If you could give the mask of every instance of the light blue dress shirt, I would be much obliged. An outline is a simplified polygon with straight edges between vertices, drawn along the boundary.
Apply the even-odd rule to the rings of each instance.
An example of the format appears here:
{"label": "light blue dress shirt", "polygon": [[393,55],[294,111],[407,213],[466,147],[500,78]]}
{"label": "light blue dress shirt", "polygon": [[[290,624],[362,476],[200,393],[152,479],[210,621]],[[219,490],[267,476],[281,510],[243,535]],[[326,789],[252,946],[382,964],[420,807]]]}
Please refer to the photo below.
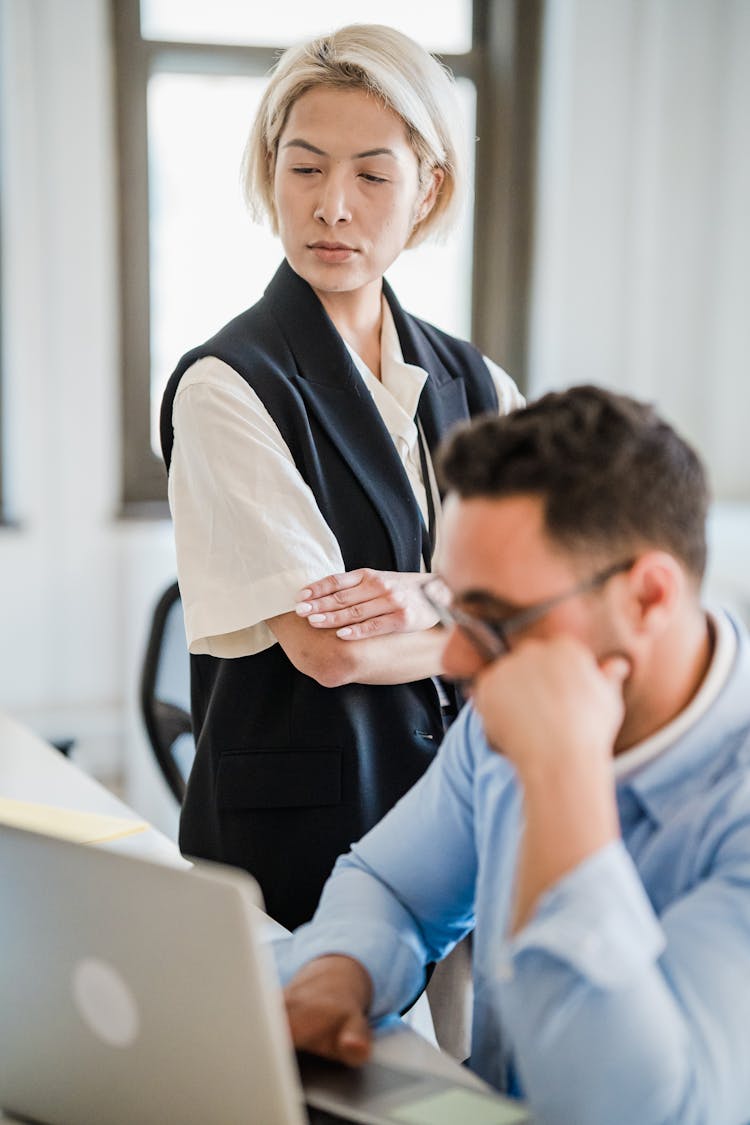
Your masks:
{"label": "light blue dress shirt", "polygon": [[512,766],[487,746],[476,711],[465,707],[424,778],[335,867],[314,920],[276,948],[284,980],[312,957],[337,951],[358,958],[369,971],[374,983],[373,1018],[401,1009],[422,986],[425,962],[440,959],[473,925],[475,1002],[471,1066],[502,1091],[514,1071],[538,1121],[576,1125],[741,1125],[750,1122],[750,641],[741,626],[732,622],[738,645],[729,677],[708,711],[656,758],[616,784],[622,838],[587,859],[544,895],[530,924],[508,941],[522,801]]}

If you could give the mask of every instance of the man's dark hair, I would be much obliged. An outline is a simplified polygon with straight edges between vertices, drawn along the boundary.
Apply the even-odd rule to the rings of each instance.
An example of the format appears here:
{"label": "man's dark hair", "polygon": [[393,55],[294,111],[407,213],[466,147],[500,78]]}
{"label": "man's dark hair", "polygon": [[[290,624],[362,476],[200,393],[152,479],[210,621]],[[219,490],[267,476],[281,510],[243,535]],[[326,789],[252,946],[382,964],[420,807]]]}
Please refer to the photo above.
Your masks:
{"label": "man's dark hair", "polygon": [[580,386],[546,395],[530,405],[503,417],[487,416],[457,430],[440,451],[439,470],[443,485],[463,498],[498,498],[522,494],[536,495],[544,500],[546,529],[551,538],[572,551],[629,552],[643,545],[664,549],[679,559],[696,578],[701,579],[706,563],[705,522],[709,498],[705,473],[696,452],[647,404],[594,386]]}

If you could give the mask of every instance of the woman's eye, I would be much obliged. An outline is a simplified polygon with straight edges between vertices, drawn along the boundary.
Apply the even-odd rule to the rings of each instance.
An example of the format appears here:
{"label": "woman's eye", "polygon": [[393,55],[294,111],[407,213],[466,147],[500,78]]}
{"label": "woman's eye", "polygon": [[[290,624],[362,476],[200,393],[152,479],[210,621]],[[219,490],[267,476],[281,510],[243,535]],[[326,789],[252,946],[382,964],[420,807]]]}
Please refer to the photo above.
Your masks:
{"label": "woman's eye", "polygon": [[301,175],[309,175],[314,173],[318,171],[318,169],[313,167],[308,167],[305,166],[301,167],[293,167],[292,172]]}
{"label": "woman's eye", "polygon": [[360,176],[368,182],[375,183],[383,183],[387,182],[385,177],[381,177],[371,173],[361,173]]}

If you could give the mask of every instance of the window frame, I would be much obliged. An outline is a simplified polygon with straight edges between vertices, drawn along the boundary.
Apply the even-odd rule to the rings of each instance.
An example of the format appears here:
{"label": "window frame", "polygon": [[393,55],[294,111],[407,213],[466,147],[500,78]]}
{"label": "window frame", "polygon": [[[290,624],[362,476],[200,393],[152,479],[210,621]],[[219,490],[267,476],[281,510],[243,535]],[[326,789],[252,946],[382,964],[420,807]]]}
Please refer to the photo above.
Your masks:
{"label": "window frame", "polygon": [[[465,54],[440,56],[456,77],[467,77],[475,84],[477,100],[477,136],[488,139],[476,151],[472,289],[472,340],[481,350],[506,368],[523,390],[527,379],[527,349],[540,45],[544,0],[473,0],[471,50]],[[121,498],[123,516],[167,516],[165,468],[151,447],[150,356],[149,201],[147,133],[147,94],[149,75],[155,71],[250,76],[265,76],[278,57],[280,48],[150,40],[140,37],[140,0],[110,0],[114,46],[119,215],[122,433]],[[476,214],[488,216],[484,223],[477,223]]]}
{"label": "window frame", "polygon": [[[4,180],[5,141],[4,120],[3,112],[5,107],[0,100],[0,526],[8,526],[11,522],[8,516],[7,505],[7,498],[5,494],[5,458],[6,454],[4,404],[5,370],[4,309],[5,292],[4,281],[4,225],[5,219],[3,186]],[[0,89],[1,100],[4,92]]]}
{"label": "window frame", "polygon": [[[9,521],[7,516],[4,480],[5,444],[4,437],[4,338],[3,327],[4,297],[3,274],[3,242],[2,219],[2,194],[0,191],[0,526],[6,525]],[[0,154],[0,163],[3,158]]]}

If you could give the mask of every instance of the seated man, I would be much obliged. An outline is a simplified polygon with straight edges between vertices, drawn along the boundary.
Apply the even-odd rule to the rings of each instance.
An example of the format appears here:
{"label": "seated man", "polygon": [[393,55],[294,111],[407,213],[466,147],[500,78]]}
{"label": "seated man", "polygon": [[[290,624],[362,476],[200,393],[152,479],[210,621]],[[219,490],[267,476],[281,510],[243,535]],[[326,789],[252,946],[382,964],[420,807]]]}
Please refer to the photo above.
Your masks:
{"label": "seated man", "polygon": [[482,420],[455,434],[443,456],[442,473],[449,491],[441,555],[446,594],[427,584],[450,627],[444,658],[446,672],[472,684],[472,696],[427,773],[388,815],[337,863],[314,919],[279,950],[290,1023],[296,1045],[356,1064],[370,1052],[369,1020],[403,1007],[422,985],[425,963],[441,958],[475,925],[472,1068],[498,1088],[525,1096],[539,1122],[644,1125],[659,1123],[738,1125],[750,1121],[750,646],[743,626],[722,612],[706,612],[700,602],[707,492],[702,466],[691,449],[647,406],[591,386],[546,396],[522,412]]}

